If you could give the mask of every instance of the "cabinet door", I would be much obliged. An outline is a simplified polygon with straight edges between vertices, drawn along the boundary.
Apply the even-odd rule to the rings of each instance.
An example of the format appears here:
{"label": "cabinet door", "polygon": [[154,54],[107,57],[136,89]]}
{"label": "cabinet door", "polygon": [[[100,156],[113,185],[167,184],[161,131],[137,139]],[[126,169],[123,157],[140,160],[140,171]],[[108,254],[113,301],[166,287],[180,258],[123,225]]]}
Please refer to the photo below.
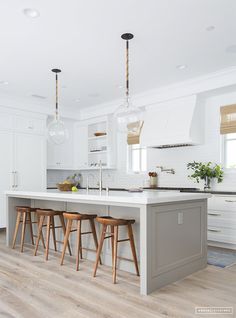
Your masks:
{"label": "cabinet door", "polygon": [[21,190],[38,191],[45,190],[46,186],[46,144],[45,137],[37,135],[23,134],[20,133],[15,135],[15,148],[14,146],[15,154],[15,160],[16,182],[16,186],[17,190]]}
{"label": "cabinet door", "polygon": [[75,168],[74,165],[74,125],[75,124],[70,121],[64,121],[64,123],[68,131],[69,135],[68,139],[62,144],[60,145],[56,145],[51,142],[47,142],[47,168],[50,169],[69,169],[73,170]]}
{"label": "cabinet door", "polygon": [[77,125],[75,131],[76,138],[75,141],[75,147],[76,151],[75,156],[76,156],[75,160],[76,166],[78,169],[86,169],[88,166],[88,126],[86,125]]}
{"label": "cabinet door", "polygon": [[6,214],[4,202],[4,191],[15,189],[13,188],[14,184],[13,163],[13,133],[5,132],[0,132],[0,149],[2,149],[0,159],[0,214],[0,228],[2,228],[6,227]]}

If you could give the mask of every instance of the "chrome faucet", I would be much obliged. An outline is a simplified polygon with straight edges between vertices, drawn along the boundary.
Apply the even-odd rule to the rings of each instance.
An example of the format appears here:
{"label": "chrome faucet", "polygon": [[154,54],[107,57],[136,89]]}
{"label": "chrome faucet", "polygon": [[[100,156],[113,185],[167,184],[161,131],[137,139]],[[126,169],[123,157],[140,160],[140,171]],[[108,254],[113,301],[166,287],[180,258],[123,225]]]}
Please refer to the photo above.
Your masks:
{"label": "chrome faucet", "polygon": [[162,166],[157,166],[155,167],[161,169],[161,172],[167,172],[165,173],[175,174],[175,170],[172,168],[165,168]]}
{"label": "chrome faucet", "polygon": [[89,178],[90,176],[94,178],[94,175],[92,174],[88,174],[87,177],[87,183],[86,188],[87,194],[89,191]]}
{"label": "chrome faucet", "polygon": [[101,196],[102,193],[102,163],[100,159],[99,164],[99,192]]}

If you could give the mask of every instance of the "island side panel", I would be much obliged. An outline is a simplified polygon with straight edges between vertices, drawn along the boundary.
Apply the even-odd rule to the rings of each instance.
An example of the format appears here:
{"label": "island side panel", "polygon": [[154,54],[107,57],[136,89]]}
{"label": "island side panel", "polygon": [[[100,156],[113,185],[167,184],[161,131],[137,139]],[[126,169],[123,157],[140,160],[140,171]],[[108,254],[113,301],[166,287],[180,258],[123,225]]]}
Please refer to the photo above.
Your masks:
{"label": "island side panel", "polygon": [[148,212],[151,219],[151,227],[150,225],[151,238],[149,237],[149,252],[148,261],[152,264],[148,267],[147,290],[147,294],[161,287],[178,280],[207,266],[207,200],[197,200],[191,201],[161,205],[150,206]]}

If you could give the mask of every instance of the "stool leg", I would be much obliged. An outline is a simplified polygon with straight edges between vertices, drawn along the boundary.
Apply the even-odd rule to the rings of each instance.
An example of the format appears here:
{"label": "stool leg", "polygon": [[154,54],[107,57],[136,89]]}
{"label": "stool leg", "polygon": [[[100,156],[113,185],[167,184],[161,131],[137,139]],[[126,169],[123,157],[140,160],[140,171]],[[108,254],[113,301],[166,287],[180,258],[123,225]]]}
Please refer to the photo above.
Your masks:
{"label": "stool leg", "polygon": [[23,252],[24,240],[25,236],[26,222],[27,213],[25,211],[23,214],[22,228],[21,241],[21,252]]}
{"label": "stool leg", "polygon": [[54,247],[55,251],[57,251],[56,237],[55,230],[55,225],[54,216],[51,216],[51,220],[52,232],[53,237]]}
{"label": "stool leg", "polygon": [[78,220],[77,229],[77,247],[76,262],[76,271],[80,270],[79,269],[79,256],[81,249],[81,220]]}
{"label": "stool leg", "polygon": [[[83,255],[82,246],[82,236],[80,233],[80,239],[79,243],[80,241],[79,251],[80,255],[80,258],[83,259]],[[81,234],[81,229],[80,232]]]}
{"label": "stool leg", "polygon": [[45,259],[48,260],[49,249],[50,237],[50,231],[51,217],[49,216],[47,216],[47,224],[46,229],[47,227],[46,242],[46,248],[45,255]]}
{"label": "stool leg", "polygon": [[111,225],[110,227],[111,231],[111,243],[112,257],[112,269],[114,265],[114,226]]}
{"label": "stool leg", "polygon": [[16,240],[19,227],[21,218],[21,213],[19,212],[17,212],[17,216],[15,228],[13,239],[12,245],[12,249],[16,248],[15,247]]}
{"label": "stool leg", "polygon": [[32,245],[34,245],[33,229],[32,225],[31,212],[28,212],[29,221],[29,225],[31,238]]}
{"label": "stool leg", "polygon": [[37,254],[37,252],[39,244],[40,239],[42,234],[42,230],[45,217],[43,215],[39,216],[41,217],[37,216],[39,220],[38,223],[38,234],[37,238],[36,243],[34,254],[35,257]]}
{"label": "stool leg", "polygon": [[127,225],[128,229],[128,234],[130,242],[131,249],[133,257],[136,270],[137,276],[139,276],[139,271],[137,258],[135,246],[133,234],[132,225],[130,224]]}
{"label": "stool leg", "polygon": [[98,264],[100,256],[102,249],[103,244],[105,237],[106,233],[107,225],[103,224],[101,237],[100,240],[96,256],[96,258],[94,270],[93,277],[97,276],[96,275]]}
{"label": "stool leg", "polygon": [[117,255],[118,239],[118,226],[114,226],[114,243],[113,250],[114,248],[113,254],[114,252],[113,257],[113,282],[115,285],[116,281],[116,273],[117,259]]}
{"label": "stool leg", "polygon": [[[59,215],[59,216],[61,223],[64,235],[66,234],[66,228],[64,219],[63,215]],[[72,256],[72,254],[69,241],[67,241],[68,248],[70,256]]]}
{"label": "stool leg", "polygon": [[63,265],[64,258],[65,254],[66,248],[68,245],[68,241],[72,225],[72,220],[69,219],[67,222],[66,231],[64,238],[64,242],[63,247],[61,258],[61,263],[59,264]]}
{"label": "stool leg", "polygon": [[[93,236],[96,249],[97,252],[98,249],[98,243],[96,231],[94,220],[95,219],[91,219],[89,220],[91,229]],[[101,258],[100,256],[99,260],[101,265],[102,265]]]}
{"label": "stool leg", "polygon": [[[41,238],[44,249],[45,249],[45,244],[44,240],[43,231],[41,231],[41,235],[40,238]],[[39,228],[40,218],[38,214],[37,215],[38,229],[38,234],[39,232]]]}

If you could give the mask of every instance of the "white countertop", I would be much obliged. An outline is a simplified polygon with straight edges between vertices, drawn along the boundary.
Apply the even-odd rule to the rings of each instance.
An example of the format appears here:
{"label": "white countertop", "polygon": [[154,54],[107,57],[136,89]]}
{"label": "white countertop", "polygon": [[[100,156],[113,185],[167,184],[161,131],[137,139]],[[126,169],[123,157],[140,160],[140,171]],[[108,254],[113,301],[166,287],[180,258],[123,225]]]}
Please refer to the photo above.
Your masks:
{"label": "white countertop", "polygon": [[22,198],[40,200],[47,200],[60,201],[73,202],[93,204],[114,205],[118,205],[131,206],[136,207],[142,205],[155,204],[173,202],[195,200],[206,199],[211,197],[211,194],[199,193],[185,193],[168,191],[164,192],[152,191],[147,191],[135,193],[132,193],[124,191],[110,191],[108,195],[104,190],[101,196],[98,190],[90,190],[88,194],[85,190],[80,190],[77,192],[61,192],[58,190],[49,190],[40,192],[20,191],[6,191],[5,194],[7,197]]}

